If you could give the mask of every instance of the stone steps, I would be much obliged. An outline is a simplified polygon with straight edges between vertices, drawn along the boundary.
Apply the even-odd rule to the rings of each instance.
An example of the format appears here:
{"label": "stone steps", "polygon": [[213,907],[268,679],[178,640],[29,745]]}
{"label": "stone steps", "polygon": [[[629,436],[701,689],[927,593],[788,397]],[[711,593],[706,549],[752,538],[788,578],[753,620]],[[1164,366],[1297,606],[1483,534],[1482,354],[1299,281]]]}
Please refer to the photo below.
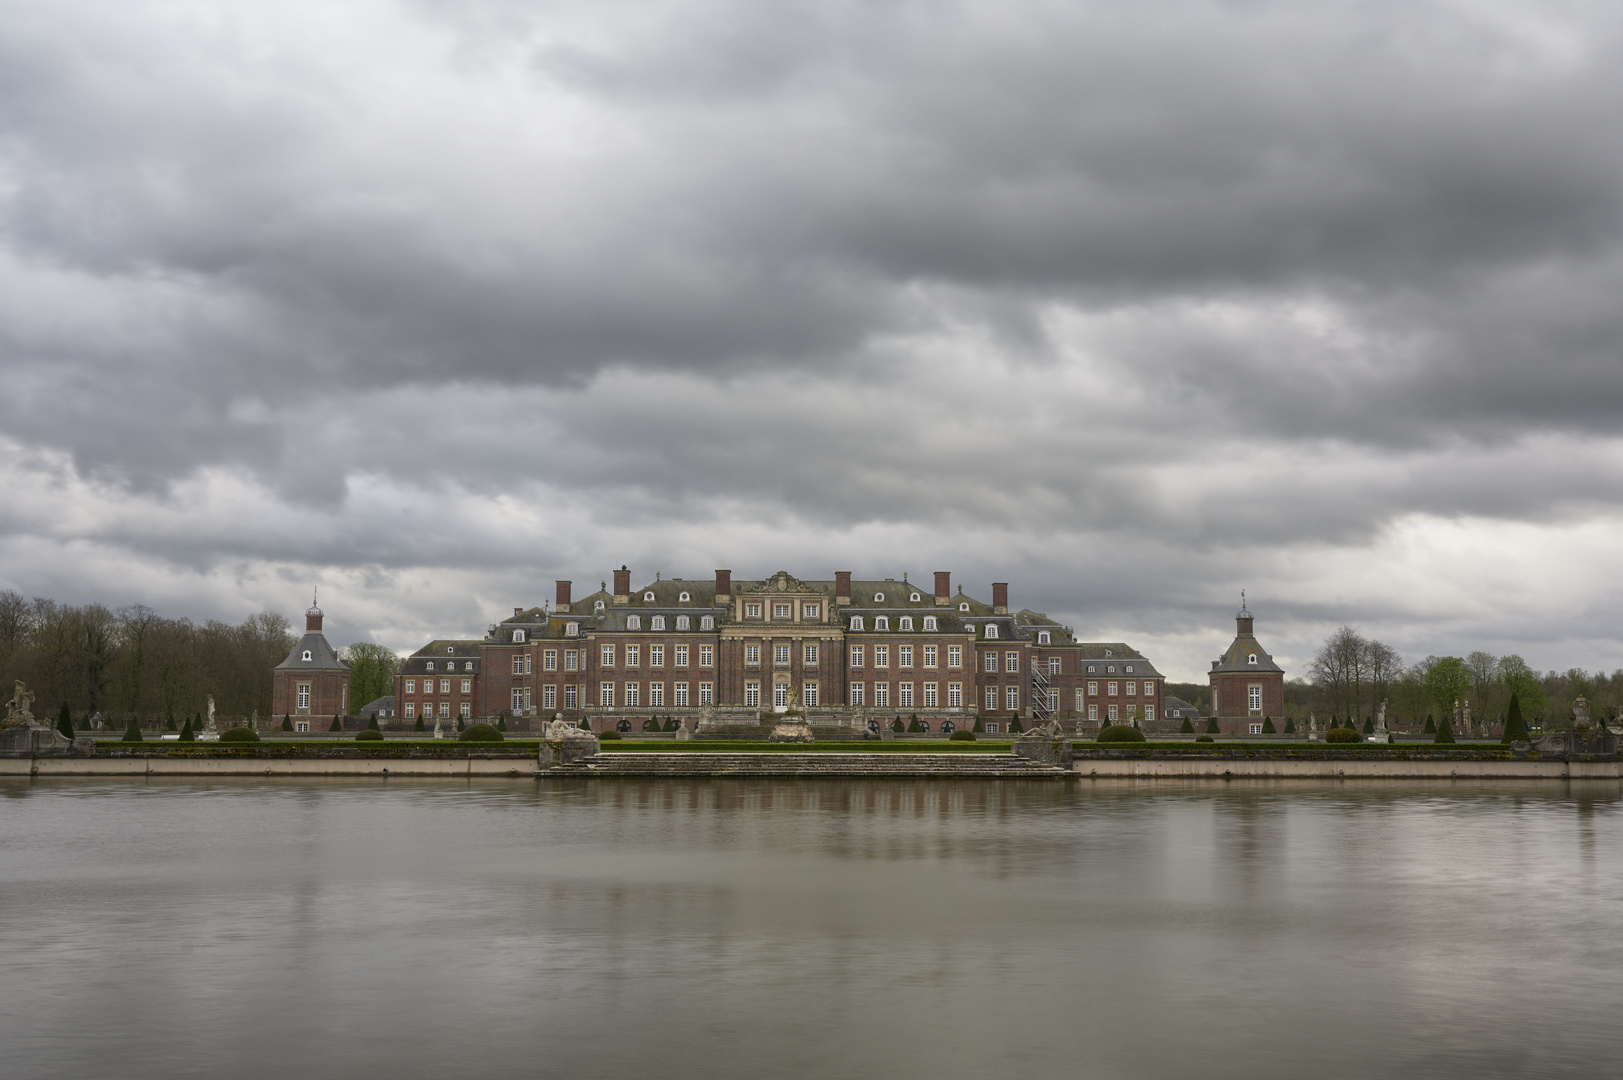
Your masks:
{"label": "stone steps", "polygon": [[600,753],[568,771],[603,776],[791,777],[814,778],[936,778],[1064,779],[1076,776],[1071,770],[1037,763],[1008,754],[877,752],[873,753],[789,752],[723,753],[681,752]]}

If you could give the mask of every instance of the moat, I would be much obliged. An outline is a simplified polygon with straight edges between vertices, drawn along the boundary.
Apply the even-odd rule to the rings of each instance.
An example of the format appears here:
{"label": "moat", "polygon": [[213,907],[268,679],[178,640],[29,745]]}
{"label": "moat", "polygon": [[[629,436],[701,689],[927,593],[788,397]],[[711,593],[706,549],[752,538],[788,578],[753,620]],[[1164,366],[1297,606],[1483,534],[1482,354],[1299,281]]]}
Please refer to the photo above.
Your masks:
{"label": "moat", "polygon": [[827,1076],[831,1075],[1172,1077],[1201,1076],[1593,1076],[1613,1068],[1623,970],[1614,919],[1623,893],[1623,786],[1617,782],[1401,783],[656,780],[609,783],[23,779],[0,781],[6,1070],[15,1076]]}

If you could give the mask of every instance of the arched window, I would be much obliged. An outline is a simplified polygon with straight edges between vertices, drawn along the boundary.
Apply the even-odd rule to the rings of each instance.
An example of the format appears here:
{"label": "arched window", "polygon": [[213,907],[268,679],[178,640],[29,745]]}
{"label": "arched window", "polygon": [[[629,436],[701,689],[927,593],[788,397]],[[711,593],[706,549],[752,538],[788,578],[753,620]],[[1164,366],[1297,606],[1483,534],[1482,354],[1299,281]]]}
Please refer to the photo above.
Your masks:
{"label": "arched window", "polygon": [[912,631],[914,628],[912,616],[903,616],[899,618],[899,629],[905,631]]}
{"label": "arched window", "polygon": [[690,602],[691,598],[689,592],[684,591],[679,594],[679,602],[685,603]]}
{"label": "arched window", "polygon": [[651,591],[646,591],[643,598],[645,602],[653,602],[655,599],[655,594]]}
{"label": "arched window", "polygon": [[929,721],[920,721],[920,724],[922,731],[927,733],[931,730]]}
{"label": "arched window", "polygon": [[944,720],[941,725],[941,733],[951,735],[955,730],[955,725],[953,721],[949,720]]}
{"label": "arched window", "polygon": [[959,607],[960,612],[967,612],[971,609],[969,604],[966,600],[965,602],[960,602]]}
{"label": "arched window", "polygon": [[911,602],[918,602],[922,599],[918,592],[912,592],[909,598]]}
{"label": "arched window", "polygon": [[1134,665],[1129,664],[1124,667],[1125,672],[1129,674],[1134,673]]}
{"label": "arched window", "polygon": [[1250,654],[1248,658],[1248,662],[1253,665],[1258,664],[1258,658],[1257,654]]}
{"label": "arched window", "polygon": [[990,640],[998,638],[999,634],[997,625],[993,624],[985,624],[985,637]]}
{"label": "arched window", "polygon": [[657,631],[662,631],[666,628],[665,623],[665,617],[661,615],[656,615],[651,617],[650,624],[651,629]]}
{"label": "arched window", "polygon": [[632,725],[627,719],[620,719],[616,726],[616,730],[622,733],[629,733],[632,729]]}
{"label": "arched window", "polygon": [[1043,631],[1038,633],[1038,643],[1042,645],[1047,645],[1051,643],[1050,638],[1050,632],[1046,631]]}
{"label": "arched window", "polygon": [[709,631],[714,629],[714,617],[709,615],[701,616],[701,630]]}
{"label": "arched window", "polygon": [[1107,665],[1106,670],[1107,673],[1115,673],[1116,669],[1115,665]]}
{"label": "arched window", "polygon": [[434,661],[427,661],[425,665],[425,670],[430,671],[430,672],[434,670]]}
{"label": "arched window", "polygon": [[690,617],[685,615],[680,615],[676,617],[676,629],[681,630],[689,630],[691,625]]}
{"label": "arched window", "polygon": [[876,616],[875,623],[875,630],[888,630],[890,629],[888,616]]}
{"label": "arched window", "polygon": [[627,630],[641,630],[641,618],[637,615],[630,615],[627,619]]}
{"label": "arched window", "polygon": [[602,612],[606,606],[602,600],[599,600],[594,603],[594,612]]}
{"label": "arched window", "polygon": [[865,629],[863,616],[852,616],[850,622],[850,630],[855,631],[862,631]]}
{"label": "arched window", "polygon": [[526,635],[524,630],[514,630],[512,639],[514,643],[523,643],[526,639]]}
{"label": "arched window", "polygon": [[926,631],[936,631],[938,628],[937,616],[925,616],[923,622],[923,629]]}
{"label": "arched window", "polygon": [[470,660],[466,662],[464,670],[471,673],[474,669],[474,662]]}
{"label": "arched window", "polygon": [[565,636],[570,637],[578,636],[579,630],[579,622],[568,622],[565,627]]}
{"label": "arched window", "polygon": [[447,655],[454,655],[454,646],[447,646],[446,651]]}
{"label": "arched window", "polygon": [[312,652],[309,650],[304,650],[302,656],[303,661],[312,661]]}
{"label": "arched window", "polygon": [[885,602],[885,595],[882,593],[876,593],[873,598],[874,603],[878,604]]}

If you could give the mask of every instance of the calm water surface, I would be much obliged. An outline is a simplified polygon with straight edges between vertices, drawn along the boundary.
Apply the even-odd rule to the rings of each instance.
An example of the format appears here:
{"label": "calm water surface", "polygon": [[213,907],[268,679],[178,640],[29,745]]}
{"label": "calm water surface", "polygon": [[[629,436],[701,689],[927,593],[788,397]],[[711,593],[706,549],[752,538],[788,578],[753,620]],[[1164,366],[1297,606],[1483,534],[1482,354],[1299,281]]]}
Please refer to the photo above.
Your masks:
{"label": "calm water surface", "polygon": [[1623,791],[1617,783],[1433,786],[810,782],[567,782],[563,783],[0,782],[0,1072],[14,1077],[913,1076],[941,1077],[1596,1076],[1622,1074]]}

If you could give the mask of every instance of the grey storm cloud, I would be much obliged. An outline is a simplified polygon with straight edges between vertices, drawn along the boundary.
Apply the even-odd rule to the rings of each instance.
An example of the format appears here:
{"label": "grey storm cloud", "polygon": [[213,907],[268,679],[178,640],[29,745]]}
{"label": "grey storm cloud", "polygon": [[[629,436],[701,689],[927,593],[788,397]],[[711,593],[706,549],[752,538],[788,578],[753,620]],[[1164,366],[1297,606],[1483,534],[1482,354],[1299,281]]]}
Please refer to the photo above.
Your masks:
{"label": "grey storm cloud", "polygon": [[[1,516],[17,588],[72,591],[30,542],[91,543],[125,561],[245,582],[351,572],[379,633],[414,633],[452,600],[390,601],[413,571],[455,567],[498,606],[502,572],[540,580],[614,543],[656,562],[778,560],[772,552],[927,551],[985,577],[1024,567],[1055,607],[1148,634],[1222,611],[1235,576],[1330,549],[1375,551],[1417,515],[1562,528],[1615,516],[1623,496],[1614,432],[1623,398],[1622,15],[1605,4],[1281,3],[865,4],[389,2],[187,8],[65,0],[48,8],[0,4],[0,364],[6,379],[12,492],[41,504]],[[1292,571],[1280,609],[1306,628],[1366,609],[1311,573]],[[235,604],[260,586],[185,590]],[[1447,620],[1420,601],[1405,626]]]}

